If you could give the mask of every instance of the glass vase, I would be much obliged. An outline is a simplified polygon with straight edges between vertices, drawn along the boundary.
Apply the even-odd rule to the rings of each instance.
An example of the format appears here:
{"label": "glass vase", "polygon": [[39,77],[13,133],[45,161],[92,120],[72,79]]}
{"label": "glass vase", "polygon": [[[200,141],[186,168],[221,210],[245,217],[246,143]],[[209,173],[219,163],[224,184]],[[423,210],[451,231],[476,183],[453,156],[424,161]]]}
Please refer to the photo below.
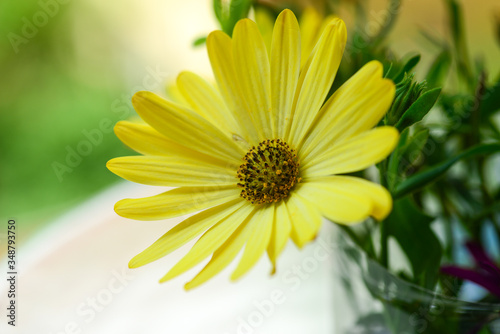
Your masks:
{"label": "glass vase", "polygon": [[336,270],[334,317],[335,317],[336,334],[411,334],[416,333],[457,334],[500,334],[500,304],[466,302],[453,298],[448,297],[408,282],[394,275],[375,261],[369,258],[364,251],[350,242],[344,233],[340,231],[338,247],[335,252]]}

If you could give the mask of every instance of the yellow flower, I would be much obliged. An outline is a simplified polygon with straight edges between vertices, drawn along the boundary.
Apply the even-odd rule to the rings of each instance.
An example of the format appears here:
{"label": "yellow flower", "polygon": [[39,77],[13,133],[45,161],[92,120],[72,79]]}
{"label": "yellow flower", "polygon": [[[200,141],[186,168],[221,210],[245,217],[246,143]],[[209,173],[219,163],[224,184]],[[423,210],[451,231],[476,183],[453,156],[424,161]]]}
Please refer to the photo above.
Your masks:
{"label": "yellow flower", "polygon": [[[333,22],[336,18],[336,16],[332,15],[325,17],[312,7],[306,7],[300,17],[299,23],[301,39],[301,65],[303,66],[312,52],[323,31],[327,25]],[[258,7],[255,11],[255,19],[264,40],[266,46],[269,54],[271,48],[274,24],[272,16],[268,10],[264,8]]]}
{"label": "yellow flower", "polygon": [[387,216],[392,206],[391,196],[383,187],[360,178],[340,175],[362,170],[384,159],[394,148],[398,140],[398,132],[392,127],[373,128],[383,116],[393,100],[395,88],[391,81],[382,78],[382,65],[377,62],[368,63],[325,102],[339,65],[346,41],[346,29],[342,20],[336,18],[326,26],[314,49],[301,70],[300,26],[291,10],[284,10],[276,20],[269,57],[262,37],[253,21],[245,18],[237,23],[232,39],[219,30],[208,35],[207,49],[218,87],[214,87],[193,73],[184,72],[179,75],[177,85],[189,108],[168,101],[150,92],[137,92],[133,98],[133,106],[147,125],[122,121],[116,125],[115,132],[124,143],[143,155],[111,159],[107,165],[112,172],[130,181],[151,185],[178,187],[150,198],[125,199],[116,203],[115,212],[124,217],[141,220],[166,219],[202,210],[174,227],[148,248],[131,260],[129,267],[135,268],[159,259],[196,237],[201,236],[185,257],[172,268],[159,282],[164,282],[188,270],[210,256],[211,260],[185,287],[192,288],[210,279],[230,263],[244,247],[242,257],[231,278],[236,280],[249,270],[266,251],[274,267],[276,259],[290,237],[300,248],[315,237],[324,217],[341,224],[360,222],[370,216],[381,219]]}

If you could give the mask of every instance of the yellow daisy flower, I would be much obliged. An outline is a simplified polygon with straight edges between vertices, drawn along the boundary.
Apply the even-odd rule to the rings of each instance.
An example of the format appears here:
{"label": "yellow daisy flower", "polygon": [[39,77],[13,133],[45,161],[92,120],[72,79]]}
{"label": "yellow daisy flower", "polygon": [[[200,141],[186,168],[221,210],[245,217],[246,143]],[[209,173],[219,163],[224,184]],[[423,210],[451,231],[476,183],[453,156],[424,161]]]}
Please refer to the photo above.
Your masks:
{"label": "yellow daisy flower", "polygon": [[165,219],[199,211],[170,230],[152,245],[130,261],[129,266],[135,268],[159,259],[191,240],[202,235],[188,253],[159,282],[164,282],[188,270],[210,256],[210,261],[185,287],[190,289],[210,279],[230,263],[244,247],[242,257],[231,278],[237,279],[247,272],[266,251],[273,265],[290,237],[300,248],[315,237],[324,217],[341,224],[360,222],[370,216],[383,220],[391,210],[392,201],[387,189],[363,179],[340,175],[362,170],[384,159],[394,148],[398,140],[398,132],[392,127],[375,127],[390,106],[396,90],[392,81],[382,78],[382,65],[377,62],[368,63],[325,102],[341,60],[346,40],[346,29],[342,20],[336,19],[326,26],[314,49],[301,70],[300,31],[296,18],[290,10],[285,10],[277,17],[269,57],[261,34],[253,21],[245,18],[237,23],[232,39],[219,30],[208,35],[207,49],[218,87],[214,87],[193,73],[185,72],[179,75],[177,85],[189,108],[168,101],[150,92],[137,92],[133,98],[133,106],[147,125],[121,121],[115,127],[116,134],[124,143],[143,155],[111,159],[106,166],[114,173],[130,181],[151,185],[178,187],[158,195],[146,198],[120,200],[114,208],[120,216],[141,220]]}

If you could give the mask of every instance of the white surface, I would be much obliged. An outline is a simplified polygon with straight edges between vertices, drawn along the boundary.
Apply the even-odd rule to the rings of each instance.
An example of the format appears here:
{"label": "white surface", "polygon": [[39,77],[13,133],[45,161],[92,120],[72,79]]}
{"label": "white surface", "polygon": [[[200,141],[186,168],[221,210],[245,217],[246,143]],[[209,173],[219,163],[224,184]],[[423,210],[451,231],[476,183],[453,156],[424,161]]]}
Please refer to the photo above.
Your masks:
{"label": "white surface", "polygon": [[[278,272],[273,277],[269,275],[271,267],[267,258],[263,257],[256,267],[238,282],[232,284],[228,277],[236,262],[208,283],[187,293],[182,286],[200,270],[203,264],[169,282],[159,284],[158,279],[186,253],[192,243],[162,259],[139,269],[127,269],[128,260],[158,238],[181,219],[174,219],[156,222],[139,222],[118,217],[113,211],[113,204],[123,197],[138,197],[156,193],[158,189],[127,183],[123,183],[103,193],[65,215],[18,250],[19,270],[17,328],[7,327],[5,315],[0,323],[0,333],[31,333],[44,334],[77,333],[183,333],[226,334],[333,333],[333,258],[329,244],[332,227],[325,223],[318,239],[300,251],[290,242],[278,262]],[[0,305],[5,305],[7,288],[5,280],[0,280]],[[0,264],[0,268],[6,268],[5,258]],[[115,277],[122,276],[122,282]]]}

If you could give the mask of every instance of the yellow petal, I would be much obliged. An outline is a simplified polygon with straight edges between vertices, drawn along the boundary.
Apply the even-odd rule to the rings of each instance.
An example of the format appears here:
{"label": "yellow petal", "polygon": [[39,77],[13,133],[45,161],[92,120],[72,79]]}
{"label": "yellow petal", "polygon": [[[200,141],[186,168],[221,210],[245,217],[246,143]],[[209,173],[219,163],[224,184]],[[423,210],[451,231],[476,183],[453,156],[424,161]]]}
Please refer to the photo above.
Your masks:
{"label": "yellow petal", "polygon": [[348,182],[334,177],[325,177],[305,180],[295,191],[303,197],[309,199],[324,216],[336,223],[347,224],[359,222],[367,218],[370,214],[372,210],[372,201],[366,196],[357,192],[356,188],[349,188]]}
{"label": "yellow petal", "polygon": [[274,126],[273,138],[284,138],[286,129],[290,120],[288,116],[291,114],[293,101],[300,72],[300,33],[298,23],[293,12],[284,9],[278,17],[276,23],[273,34],[271,54],[271,85],[272,119]]}
{"label": "yellow petal", "polygon": [[251,146],[259,143],[260,139],[253,121],[252,116],[248,113],[246,105],[239,86],[239,81],[236,74],[233,58],[232,42],[230,37],[221,31],[214,31],[207,36],[207,49],[215,79],[216,79],[220,92],[230,110],[234,113],[237,123],[241,125],[242,131],[239,135]]}
{"label": "yellow petal", "polygon": [[226,106],[220,95],[215,88],[199,76],[191,72],[186,71],[179,74],[177,81],[178,86],[180,91],[193,110],[197,112],[203,117],[209,121],[215,126],[220,128],[223,132],[233,134],[241,133],[240,127],[237,123],[233,115]]}
{"label": "yellow petal", "polygon": [[[313,184],[326,185],[330,185],[336,189],[342,189],[347,192],[354,194],[369,201],[371,209],[368,213],[371,216],[379,220],[385,219],[392,209],[392,198],[388,190],[380,185],[361,178],[349,176],[330,176],[326,177],[320,177],[307,180]],[[357,220],[363,220],[367,217],[363,217]]]}
{"label": "yellow petal", "polygon": [[170,186],[174,187],[185,186],[224,185],[233,184],[237,183],[236,172],[236,166],[230,165],[226,168],[208,164],[200,164],[197,160],[179,157],[163,156],[131,156],[127,157],[121,157],[112,159],[107,162],[107,168],[118,176],[130,181],[143,184],[161,186]]}
{"label": "yellow petal", "polygon": [[122,217],[139,220],[153,220],[166,219],[180,216],[201,210],[233,200],[239,197],[240,190],[233,184],[228,186],[181,187],[150,197],[134,199],[123,199],[115,204],[115,212]]}
{"label": "yellow petal", "polygon": [[240,93],[244,100],[249,112],[255,122],[261,141],[267,139],[271,138],[272,134],[270,91],[270,67],[269,60],[264,42],[255,23],[248,19],[242,19],[236,24],[233,33],[233,59],[238,82],[240,83]]}
{"label": "yellow petal", "polygon": [[268,246],[272,231],[274,219],[274,205],[266,205],[258,208],[255,214],[250,221],[251,228],[244,252],[237,267],[231,276],[231,280],[236,280],[246,273],[260,258]]}
{"label": "yellow petal", "polygon": [[246,219],[230,237],[224,243],[224,244],[217,249],[209,262],[192,280],[185,285],[185,289],[188,290],[198,286],[207,281],[225,268],[238,254],[248,239],[249,233],[253,225],[250,223],[253,216],[252,212]]}
{"label": "yellow petal", "polygon": [[294,104],[293,118],[288,139],[291,144],[297,148],[300,148],[300,144],[307,133],[307,131],[321,108],[330,89],[338,69],[343,53],[346,41],[346,30],[344,22],[339,19],[335,19],[331,24],[326,27],[319,41],[315,48],[313,55],[306,64],[303,69],[300,76]]}
{"label": "yellow petal", "polygon": [[206,232],[202,236],[191,249],[188,254],[181,259],[165,276],[160,279],[160,282],[164,282],[173,278],[192,268],[218,249],[227,240],[254,209],[254,205],[249,205],[247,201],[244,205],[228,216],[223,219],[213,226]]}
{"label": "yellow petal", "polygon": [[158,131],[168,138],[192,149],[208,155],[213,155],[219,158],[239,163],[241,158],[246,152],[229,137],[193,111],[184,108],[168,101],[150,92],[142,91],[137,93],[133,97],[132,102],[139,115],[148,123]]}
{"label": "yellow petal", "polygon": [[317,156],[312,156],[304,162],[304,165],[301,170],[301,176],[305,178],[335,174],[351,173],[362,170],[385,159],[394,149],[399,139],[399,133],[394,127],[382,126],[365,132],[359,135],[347,140]]}
{"label": "yellow petal", "polygon": [[308,242],[314,239],[321,225],[322,218],[315,205],[314,205],[308,200],[302,197],[295,188],[293,192],[286,201],[286,205],[290,219],[292,224],[291,237],[295,244],[300,248],[304,246]]}
{"label": "yellow petal", "polygon": [[255,21],[263,38],[267,51],[270,56],[273,34],[273,29],[275,22],[273,17],[270,12],[267,8],[256,7],[254,11],[255,11]]}
{"label": "yellow petal", "polygon": [[220,205],[206,210],[188,218],[170,230],[154,243],[145,250],[133,258],[129,263],[129,268],[136,268],[154,261],[168,254],[183,245],[197,236],[207,229],[242,207],[246,202],[241,199],[236,199]]}
{"label": "yellow petal", "polygon": [[392,81],[382,78],[383,72],[382,63],[373,60],[362,68],[331,96],[322,108],[317,118],[311,127],[300,153],[303,159],[307,160],[309,155],[317,155],[339,142],[368,130],[375,126],[385,114],[390,106],[394,97],[395,87]]}
{"label": "yellow petal", "polygon": [[178,85],[177,85],[176,81],[172,80],[166,84],[165,91],[167,99],[183,106],[189,106],[188,102],[184,97],[179,89]]}
{"label": "yellow petal", "polygon": [[275,220],[273,225],[273,229],[271,237],[267,251],[272,264],[273,264],[273,269],[272,273],[276,272],[276,260],[277,258],[284,248],[290,236],[291,230],[291,223],[287,208],[285,204],[283,202],[276,204],[275,213]]}
{"label": "yellow petal", "polygon": [[119,121],[114,128],[115,133],[122,142],[137,152],[146,155],[161,155],[187,157],[198,160],[202,163],[206,163],[213,164],[224,167],[227,165],[227,162],[216,158],[193,150],[177,143],[165,137],[149,125],[145,123],[138,123],[126,121]]}
{"label": "yellow petal", "polygon": [[301,55],[301,66],[304,66],[316,44],[321,34],[321,30],[320,30],[323,20],[322,16],[312,7],[307,7],[303,12],[300,18],[300,29],[302,38]]}

